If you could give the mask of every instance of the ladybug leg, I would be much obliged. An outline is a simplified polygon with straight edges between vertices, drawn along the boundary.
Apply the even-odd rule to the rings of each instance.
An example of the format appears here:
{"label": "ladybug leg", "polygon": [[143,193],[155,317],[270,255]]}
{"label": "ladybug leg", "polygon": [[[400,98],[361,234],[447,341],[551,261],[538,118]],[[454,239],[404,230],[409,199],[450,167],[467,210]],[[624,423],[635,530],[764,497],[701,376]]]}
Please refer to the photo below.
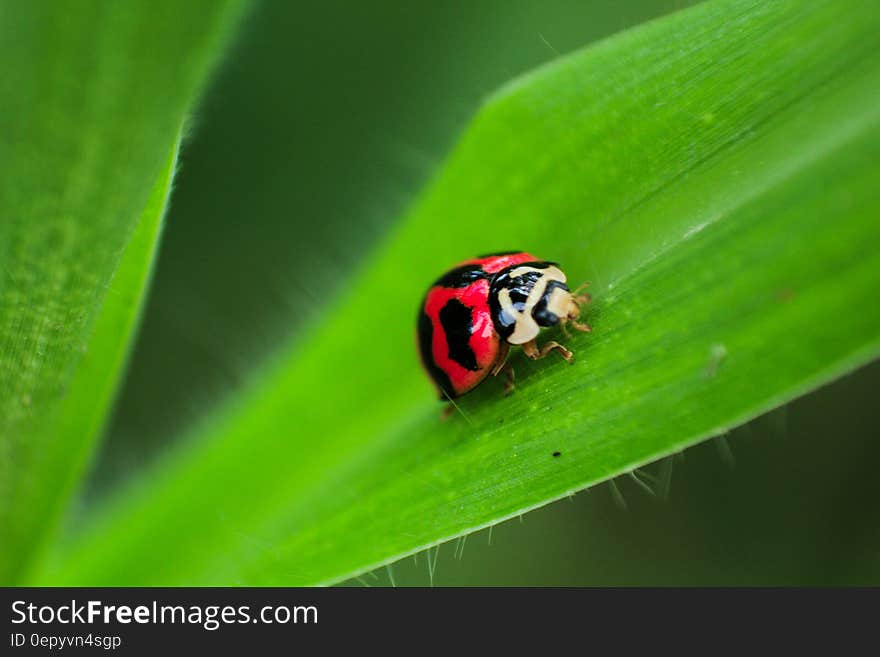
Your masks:
{"label": "ladybug leg", "polygon": [[505,373],[504,396],[508,395],[515,389],[515,373],[513,367],[507,361],[509,353],[509,343],[503,341],[500,347],[499,355],[493,368],[490,373],[495,376],[503,372]]}
{"label": "ladybug leg", "polygon": [[507,363],[503,366],[501,371],[505,373],[504,394],[506,396],[510,395],[515,388],[515,373],[514,369],[510,363]]}
{"label": "ladybug leg", "polygon": [[509,351],[509,344],[506,340],[502,340],[499,350],[499,353],[494,366],[490,372],[492,376],[497,376],[505,367]]}
{"label": "ladybug leg", "polygon": [[573,353],[562,345],[554,341],[549,342],[539,349],[534,339],[522,345],[525,354],[531,359],[536,360],[544,357],[550,352],[554,350],[559,351],[560,355],[569,363],[573,362]]}
{"label": "ladybug leg", "polygon": [[443,409],[440,416],[441,421],[447,421],[454,411],[454,407],[451,403],[447,403]]}

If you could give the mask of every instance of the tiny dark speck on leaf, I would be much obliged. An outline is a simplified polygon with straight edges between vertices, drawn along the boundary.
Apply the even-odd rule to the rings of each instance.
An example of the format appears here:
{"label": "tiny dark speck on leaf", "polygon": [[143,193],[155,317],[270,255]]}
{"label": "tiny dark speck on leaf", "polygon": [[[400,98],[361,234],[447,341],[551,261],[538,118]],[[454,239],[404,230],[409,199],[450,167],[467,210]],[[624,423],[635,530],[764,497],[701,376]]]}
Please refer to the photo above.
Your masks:
{"label": "tiny dark speck on leaf", "polygon": [[560,451],[556,451],[551,455],[554,457],[558,457],[562,454],[561,453]]}

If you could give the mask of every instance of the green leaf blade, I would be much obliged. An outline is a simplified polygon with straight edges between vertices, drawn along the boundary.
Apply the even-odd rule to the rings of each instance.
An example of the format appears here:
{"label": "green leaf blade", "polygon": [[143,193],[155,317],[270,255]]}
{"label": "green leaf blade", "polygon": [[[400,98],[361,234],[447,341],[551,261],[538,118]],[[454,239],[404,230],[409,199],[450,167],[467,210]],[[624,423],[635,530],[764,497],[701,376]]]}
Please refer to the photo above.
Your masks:
{"label": "green leaf blade", "polygon": [[[711,2],[600,44],[511,85],[485,107],[436,183],[320,329],[279,356],[239,401],[199,429],[198,437],[100,513],[68,558],[45,572],[43,581],[79,583],[315,584],[336,582],[416,550],[529,510],[715,435],[878,356],[880,352],[880,312],[872,300],[879,283],[880,198],[874,165],[880,150],[878,27],[863,3],[777,3]],[[591,279],[596,300],[587,313],[596,330],[568,342],[578,355],[572,367],[550,359],[535,364],[515,355],[519,387],[509,399],[492,380],[458,402],[460,414],[444,424],[415,358],[411,319],[426,285],[458,258],[517,247],[560,262],[572,281]]]}

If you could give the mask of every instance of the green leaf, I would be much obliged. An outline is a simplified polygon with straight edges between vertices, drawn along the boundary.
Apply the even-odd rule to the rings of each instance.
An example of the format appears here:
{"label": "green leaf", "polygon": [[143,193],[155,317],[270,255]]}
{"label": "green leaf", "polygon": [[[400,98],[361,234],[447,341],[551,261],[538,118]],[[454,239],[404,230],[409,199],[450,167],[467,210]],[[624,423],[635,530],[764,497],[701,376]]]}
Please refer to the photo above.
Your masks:
{"label": "green leaf", "polygon": [[237,2],[170,2],[84,3],[72,2],[0,3],[0,59],[11,64],[0,80],[0,138],[3,142],[0,172],[0,368],[0,582],[17,582],[53,531],[89,457],[118,382],[149,277],[176,156],[184,113],[199,90],[241,8]]}
{"label": "green leaf", "polygon": [[[330,312],[261,372],[242,395],[199,427],[189,441],[94,515],[88,529],[59,551],[36,582],[93,584],[330,584],[425,547],[508,518],[716,435],[873,359],[880,353],[880,309],[874,300],[880,281],[880,186],[875,164],[880,154],[880,21],[868,2],[774,3],[716,0],[605,41],[514,82],[487,103],[430,189]],[[595,332],[564,339],[578,355],[574,366],[550,357],[535,364],[514,353],[518,389],[506,399],[494,380],[458,401],[457,414],[446,423],[418,365],[412,332],[417,305],[429,282],[456,261],[480,252],[520,248],[561,263],[571,281],[592,280],[594,299],[586,314]]]}

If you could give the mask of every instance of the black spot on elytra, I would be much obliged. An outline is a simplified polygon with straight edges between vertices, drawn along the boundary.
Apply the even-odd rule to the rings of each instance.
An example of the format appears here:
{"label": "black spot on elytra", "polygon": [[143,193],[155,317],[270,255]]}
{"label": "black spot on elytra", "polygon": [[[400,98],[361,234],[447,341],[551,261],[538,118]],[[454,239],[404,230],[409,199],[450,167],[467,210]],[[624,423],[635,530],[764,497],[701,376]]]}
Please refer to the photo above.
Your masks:
{"label": "black spot on elytra", "polygon": [[461,288],[466,287],[472,283],[488,276],[480,265],[464,265],[451,270],[435,281],[434,285],[450,288]]}
{"label": "black spot on elytra", "polygon": [[561,456],[561,452],[559,451],[554,451],[552,455],[553,457],[557,457]]}
{"label": "black spot on elytra", "polygon": [[449,350],[449,357],[467,370],[474,371],[479,370],[474,353],[470,346],[469,341],[471,336],[472,320],[472,310],[455,298],[449,300],[439,312],[439,318],[446,334],[447,345]]}
{"label": "black spot on elytra", "polygon": [[418,326],[417,330],[419,347],[422,363],[429,375],[441,391],[440,399],[444,399],[447,396],[452,397],[456,396],[448,376],[445,372],[436,365],[433,358],[432,346],[433,332],[433,323],[426,313],[420,311],[418,319]]}
{"label": "black spot on elytra", "polygon": [[477,256],[478,259],[482,259],[492,257],[497,257],[508,256],[518,254],[523,252],[519,251],[513,250],[515,251],[507,251],[485,254]]}

